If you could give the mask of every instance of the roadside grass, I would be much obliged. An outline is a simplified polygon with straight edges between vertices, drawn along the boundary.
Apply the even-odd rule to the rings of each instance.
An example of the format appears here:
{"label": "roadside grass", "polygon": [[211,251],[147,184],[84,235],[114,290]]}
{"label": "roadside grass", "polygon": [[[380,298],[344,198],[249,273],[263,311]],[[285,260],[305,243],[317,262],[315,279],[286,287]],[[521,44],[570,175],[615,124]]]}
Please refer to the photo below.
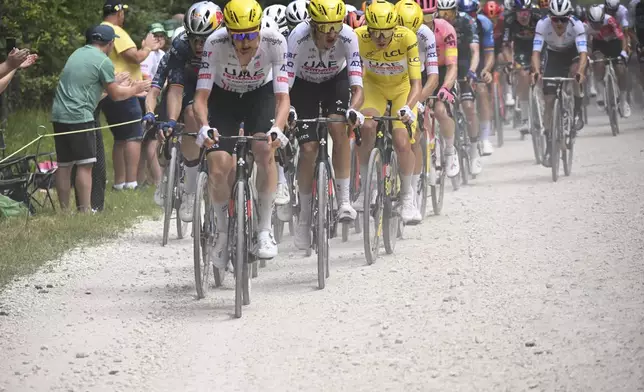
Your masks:
{"label": "roadside grass", "polygon": [[[150,186],[141,190],[117,192],[110,190],[113,178],[112,161],[113,138],[108,129],[103,131],[107,168],[108,182],[105,201],[105,211],[93,215],[73,214],[60,212],[54,189],[52,196],[56,205],[56,212],[50,206],[37,210],[36,214],[28,218],[18,217],[0,220],[0,289],[15,277],[34,272],[47,261],[57,259],[67,251],[76,247],[90,246],[108,238],[113,238],[138,221],[140,217],[151,217],[159,219],[160,210],[153,201],[153,190]],[[9,116],[5,134],[8,155],[36,138],[39,133],[51,133],[52,129],[48,113],[44,111],[22,111]],[[53,138],[43,138],[39,147],[39,152],[55,152]],[[38,142],[19,154],[36,153]],[[38,125],[44,125],[47,129],[39,129]],[[73,206],[74,197],[72,193],[71,201]]]}

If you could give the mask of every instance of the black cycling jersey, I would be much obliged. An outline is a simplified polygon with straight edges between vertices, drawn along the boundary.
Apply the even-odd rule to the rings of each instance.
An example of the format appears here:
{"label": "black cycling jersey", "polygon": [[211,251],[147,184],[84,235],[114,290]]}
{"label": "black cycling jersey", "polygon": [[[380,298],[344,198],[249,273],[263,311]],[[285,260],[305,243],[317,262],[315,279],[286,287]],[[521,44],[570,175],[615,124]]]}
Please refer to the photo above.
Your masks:
{"label": "black cycling jersey", "polygon": [[469,64],[470,60],[470,44],[474,43],[479,44],[479,38],[477,24],[473,18],[467,14],[462,12],[458,12],[453,25],[457,35],[457,46],[458,52],[464,54],[458,56],[458,64]]}
{"label": "black cycling jersey", "polygon": [[173,40],[171,48],[168,50],[159,63],[157,72],[153,79],[152,83],[152,87],[163,88],[166,78],[170,84],[176,84],[186,86],[186,82],[191,85],[196,85],[197,76],[201,67],[202,61],[201,57],[194,54],[187,35],[185,32],[178,36]]}
{"label": "black cycling jersey", "polygon": [[527,25],[523,25],[518,22],[516,14],[512,13],[504,18],[504,42],[512,42],[516,40],[525,41],[529,41],[531,44],[534,37],[537,23],[543,18],[536,10],[531,10],[530,18]]}
{"label": "black cycling jersey", "polygon": [[635,7],[634,24],[634,28],[640,45],[644,45],[644,2],[640,1]]}

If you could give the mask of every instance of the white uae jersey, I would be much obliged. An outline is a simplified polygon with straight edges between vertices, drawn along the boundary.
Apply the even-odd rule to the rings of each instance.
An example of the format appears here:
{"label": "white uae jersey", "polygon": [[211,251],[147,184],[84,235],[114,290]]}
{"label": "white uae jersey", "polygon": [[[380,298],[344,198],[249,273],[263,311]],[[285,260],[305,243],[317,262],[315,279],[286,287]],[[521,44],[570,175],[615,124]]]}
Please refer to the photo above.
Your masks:
{"label": "white uae jersey", "polygon": [[537,24],[533,41],[533,51],[541,52],[545,43],[549,51],[564,52],[576,46],[577,52],[587,52],[587,40],[586,31],[583,23],[575,17],[570,17],[563,34],[560,36],[556,33],[550,18],[541,19]]}
{"label": "white uae jersey", "polygon": [[[629,14],[628,10],[625,6],[620,4],[614,16],[617,21],[622,28],[623,29],[627,29],[630,25]],[[601,8],[605,8],[605,4],[601,4]]]}
{"label": "white uae jersey", "polygon": [[421,72],[427,70],[426,74],[438,74],[438,61],[435,36],[432,30],[422,23],[417,32],[417,37],[419,45],[419,54],[421,62]]}
{"label": "white uae jersey", "polygon": [[286,68],[287,45],[285,39],[276,29],[264,28],[260,31],[260,43],[255,55],[247,65],[242,67],[236,54],[233,44],[226,28],[221,28],[210,35],[206,41],[203,52],[203,59],[197,82],[197,89],[212,90],[213,83],[220,88],[241,94],[255,90],[272,81],[274,93],[288,93],[288,74]]}

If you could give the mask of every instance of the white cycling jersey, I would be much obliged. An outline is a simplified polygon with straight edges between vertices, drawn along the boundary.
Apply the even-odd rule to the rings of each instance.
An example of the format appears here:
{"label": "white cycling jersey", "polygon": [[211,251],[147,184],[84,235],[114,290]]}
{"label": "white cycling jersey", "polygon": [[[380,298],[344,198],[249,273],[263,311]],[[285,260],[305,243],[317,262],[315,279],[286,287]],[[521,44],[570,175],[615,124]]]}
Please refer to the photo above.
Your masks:
{"label": "white cycling jersey", "polygon": [[421,72],[427,70],[426,74],[438,74],[438,58],[436,50],[436,41],[435,36],[431,29],[422,23],[417,31],[417,37],[419,44],[419,54],[421,62]]}
{"label": "white cycling jersey", "polygon": [[260,33],[260,43],[255,55],[246,66],[242,67],[236,54],[233,44],[226,28],[222,28],[210,34],[204,46],[202,66],[198,75],[197,89],[212,90],[213,83],[222,89],[242,94],[256,89],[272,81],[274,93],[288,93],[289,89],[286,65],[287,47],[286,40],[275,28],[263,28]]}
{"label": "white cycling jersey", "polygon": [[362,86],[362,64],[358,44],[357,36],[351,27],[345,24],[340,32],[336,41],[331,49],[321,52],[315,44],[309,20],[299,24],[293,29],[288,38],[288,45],[287,66],[290,86],[293,85],[295,77],[312,83],[321,83],[331,79],[347,68],[350,86]]}
{"label": "white cycling jersey", "polygon": [[640,1],[641,0],[632,0],[629,2],[628,9],[628,20],[629,26],[631,26],[635,27],[636,23],[635,22],[635,10]]}
{"label": "white cycling jersey", "polygon": [[[614,16],[617,21],[622,28],[623,29],[627,29],[630,25],[629,14],[628,10],[625,6],[620,4]],[[601,8],[605,8],[605,4],[601,4]]]}
{"label": "white cycling jersey", "polygon": [[564,33],[560,36],[556,33],[550,18],[541,19],[536,25],[535,34],[533,41],[533,51],[541,52],[545,43],[549,51],[564,52],[576,46],[578,53],[587,52],[587,38],[584,25],[580,20],[571,16]]}

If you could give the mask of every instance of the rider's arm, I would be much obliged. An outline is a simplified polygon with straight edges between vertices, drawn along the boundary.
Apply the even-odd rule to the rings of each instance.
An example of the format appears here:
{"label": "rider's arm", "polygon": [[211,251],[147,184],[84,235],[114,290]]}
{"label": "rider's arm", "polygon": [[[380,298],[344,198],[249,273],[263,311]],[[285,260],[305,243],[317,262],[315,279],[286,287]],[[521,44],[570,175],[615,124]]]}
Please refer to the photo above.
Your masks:
{"label": "rider's arm", "polygon": [[359,110],[362,106],[364,100],[363,91],[363,81],[362,77],[363,73],[362,62],[359,50],[358,37],[354,31],[351,31],[346,34],[350,39],[342,41],[345,42],[345,58],[348,73],[349,83],[351,87],[351,101],[349,107],[349,109]]}
{"label": "rider's arm", "polygon": [[449,26],[450,30],[446,34],[446,36],[452,35],[454,38],[453,40],[449,41],[450,43],[445,42],[445,64],[447,68],[443,84],[443,85],[439,87],[444,87],[449,90],[453,88],[457,78],[458,72],[458,67],[457,63],[458,55],[457,43],[456,34],[454,29],[450,24]]}
{"label": "rider's arm", "polygon": [[574,31],[576,35],[575,40],[575,44],[580,57],[579,65],[580,64],[578,72],[584,75],[587,64],[587,37],[585,29],[580,21],[576,21],[574,25]]}
{"label": "rider's arm", "polygon": [[474,19],[470,19],[470,27],[472,32],[472,36],[470,44],[470,53],[471,57],[470,62],[470,71],[476,73],[479,65],[480,60],[479,41],[478,29],[476,21]]}
{"label": "rider's arm", "polygon": [[182,106],[183,96],[183,86],[178,84],[171,84],[168,86],[167,99],[167,116],[169,121],[177,121],[180,115]]}
{"label": "rider's arm", "polygon": [[495,44],[494,37],[494,27],[491,21],[486,18],[482,18],[483,32],[483,36],[479,38],[481,38],[481,45],[483,46],[484,54],[484,60],[483,72],[491,72],[494,65],[494,48]]}
{"label": "rider's arm", "polygon": [[427,29],[426,53],[425,68],[428,77],[426,82],[422,89],[420,97],[421,102],[425,101],[436,89],[438,85],[438,58],[436,50],[436,41],[434,33],[431,30]]}
{"label": "rider's arm", "polygon": [[275,119],[274,126],[279,127],[282,131],[286,126],[290,109],[289,86],[289,75],[287,69],[287,52],[288,52],[286,40],[281,34],[275,38],[279,39],[280,43],[276,45],[272,45],[273,50],[272,52],[273,90],[276,98],[275,107]]}
{"label": "rider's arm", "polygon": [[543,48],[544,40],[543,32],[545,24],[544,20],[542,20],[537,23],[535,30],[535,34],[533,40],[533,50],[531,62],[532,69],[533,73],[539,73],[541,66],[541,57],[540,55]]}
{"label": "rider's arm", "polygon": [[213,51],[213,45],[209,40],[204,47],[204,57],[202,62],[202,66],[199,72],[193,106],[193,110],[200,127],[209,126],[208,119],[208,99],[213,86],[217,61],[217,53]]}

